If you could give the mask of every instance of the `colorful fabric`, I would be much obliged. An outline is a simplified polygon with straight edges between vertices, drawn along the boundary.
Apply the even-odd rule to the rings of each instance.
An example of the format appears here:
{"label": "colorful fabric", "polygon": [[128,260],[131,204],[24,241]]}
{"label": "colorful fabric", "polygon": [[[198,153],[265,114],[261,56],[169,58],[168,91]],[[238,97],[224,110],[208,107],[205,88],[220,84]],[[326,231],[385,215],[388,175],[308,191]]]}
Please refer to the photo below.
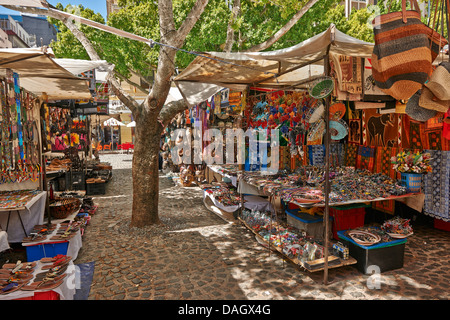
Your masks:
{"label": "colorful fabric", "polygon": [[385,114],[379,114],[377,109],[367,109],[362,111],[363,115],[362,121],[363,129],[363,134],[365,138],[362,143],[367,146],[373,146],[393,147],[398,145],[398,114],[393,113]]}
{"label": "colorful fabric", "polygon": [[343,144],[340,143],[330,144],[330,165],[334,167],[343,166],[344,166],[345,162],[345,148]]}
{"label": "colorful fabric", "polygon": [[309,159],[310,165],[315,166],[324,166],[325,162],[325,146],[323,145],[310,145],[308,146],[309,152]]}
{"label": "colorful fabric", "polygon": [[375,154],[375,162],[374,173],[382,173],[388,176],[393,179],[397,179],[397,172],[393,168],[390,159],[394,156],[396,156],[398,152],[398,148],[394,147],[377,147]]}
{"label": "colorful fabric", "polygon": [[358,150],[358,144],[356,144],[350,143],[346,145],[345,152],[345,166],[356,167],[356,162]]}
{"label": "colorful fabric", "polygon": [[407,116],[402,118],[402,141],[401,145],[403,148],[407,148],[423,150],[427,149],[434,150],[450,151],[450,141],[443,137],[443,118],[441,114],[439,116],[431,119],[424,123],[414,121]]}
{"label": "colorful fabric", "polygon": [[378,211],[380,211],[391,215],[395,214],[395,200],[387,200],[385,201],[376,201],[372,203],[372,208]]}
{"label": "colorful fabric", "polygon": [[356,162],[356,168],[361,169],[365,169],[370,171],[373,172],[375,159],[375,148],[371,147],[358,146],[358,152]]}
{"label": "colorful fabric", "polygon": [[424,205],[424,213],[437,219],[443,220],[447,222],[450,221],[450,151],[430,150],[425,150],[431,154],[431,159],[430,164],[432,167],[432,172],[424,175],[424,192],[425,196]]}

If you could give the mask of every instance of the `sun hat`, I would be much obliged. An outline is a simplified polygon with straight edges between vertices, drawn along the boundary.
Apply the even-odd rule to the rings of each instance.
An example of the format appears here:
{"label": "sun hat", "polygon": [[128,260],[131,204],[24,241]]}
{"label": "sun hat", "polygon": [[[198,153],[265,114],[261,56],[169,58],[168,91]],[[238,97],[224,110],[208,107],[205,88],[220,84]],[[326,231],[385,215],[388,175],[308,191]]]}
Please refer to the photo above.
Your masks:
{"label": "sun hat", "polygon": [[419,102],[419,106],[420,106],[427,109],[433,110],[446,113],[450,106],[450,100],[440,100],[435,97],[432,91],[425,86],[422,88],[422,92],[420,95]]}
{"label": "sun hat", "polygon": [[421,90],[419,90],[410,98],[406,104],[405,113],[409,116],[414,120],[422,122],[424,122],[437,115],[437,111],[424,108],[419,105],[419,99],[421,95]]}
{"label": "sun hat", "polygon": [[438,99],[443,100],[450,100],[450,62],[442,62],[435,70],[432,74],[429,81],[425,85]]}

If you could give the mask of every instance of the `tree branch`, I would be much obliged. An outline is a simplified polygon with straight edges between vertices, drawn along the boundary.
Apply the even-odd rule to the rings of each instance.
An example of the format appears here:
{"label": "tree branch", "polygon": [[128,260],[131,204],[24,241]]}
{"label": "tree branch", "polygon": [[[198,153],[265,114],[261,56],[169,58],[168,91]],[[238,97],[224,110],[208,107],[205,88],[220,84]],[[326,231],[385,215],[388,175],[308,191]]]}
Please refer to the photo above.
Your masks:
{"label": "tree branch", "polygon": [[310,0],[291,18],[292,19],[285,24],[282,28],[266,41],[252,47],[243,52],[256,52],[264,50],[270,47],[292,28],[298,21],[313,5],[320,0]]}
{"label": "tree branch", "polygon": [[160,112],[159,117],[164,127],[168,125],[173,118],[179,113],[185,110],[189,107],[184,99],[180,99],[182,100],[173,101],[165,105]]}
{"label": "tree branch", "polygon": [[176,44],[180,46],[183,42],[184,44],[185,39],[196,23],[200,17],[207,5],[209,1],[210,0],[197,0],[195,4],[180,27],[177,32],[177,41],[179,42]]}
{"label": "tree branch", "polygon": [[241,1],[239,0],[234,0],[233,3],[232,11],[232,15],[227,28],[227,38],[224,49],[225,52],[231,52],[234,41],[234,30],[232,26],[232,25],[240,13],[241,9]]}

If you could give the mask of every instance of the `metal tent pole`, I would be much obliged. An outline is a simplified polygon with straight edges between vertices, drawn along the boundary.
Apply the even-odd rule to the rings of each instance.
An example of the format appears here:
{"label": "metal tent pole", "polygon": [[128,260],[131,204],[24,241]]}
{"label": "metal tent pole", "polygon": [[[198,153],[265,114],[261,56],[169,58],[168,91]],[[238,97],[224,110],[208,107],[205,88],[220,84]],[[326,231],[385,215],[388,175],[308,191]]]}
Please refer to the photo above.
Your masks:
{"label": "metal tent pole", "polygon": [[[331,137],[329,124],[330,118],[329,112],[331,100],[331,94],[325,98],[325,112],[324,114],[326,127],[325,128],[325,147],[326,151],[325,156],[326,156],[325,167],[325,179],[324,194],[325,198],[324,219],[325,232],[324,233],[324,279],[323,281],[326,286],[328,283],[328,258],[329,254],[328,249],[329,241],[328,237],[329,231],[329,204],[330,182],[329,178],[330,158],[330,137]],[[329,50],[330,46],[328,46],[327,53],[324,58],[324,68],[325,74],[328,78],[331,73],[329,62]],[[331,41],[333,44],[334,38],[334,32],[331,35]]]}

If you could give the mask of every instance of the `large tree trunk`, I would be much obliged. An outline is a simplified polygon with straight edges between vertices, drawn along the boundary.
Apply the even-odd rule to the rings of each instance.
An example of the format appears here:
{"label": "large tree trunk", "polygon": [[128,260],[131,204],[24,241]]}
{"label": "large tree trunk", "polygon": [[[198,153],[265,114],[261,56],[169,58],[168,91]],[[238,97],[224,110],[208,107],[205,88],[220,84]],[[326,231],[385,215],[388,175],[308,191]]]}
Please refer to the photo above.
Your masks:
{"label": "large tree trunk", "polygon": [[147,225],[156,224],[160,223],[158,212],[159,188],[159,158],[160,140],[162,131],[162,127],[159,122],[155,120],[155,117],[141,115],[136,121],[135,148],[133,158],[132,174],[133,182],[133,213],[131,222],[131,226],[139,227]]}

